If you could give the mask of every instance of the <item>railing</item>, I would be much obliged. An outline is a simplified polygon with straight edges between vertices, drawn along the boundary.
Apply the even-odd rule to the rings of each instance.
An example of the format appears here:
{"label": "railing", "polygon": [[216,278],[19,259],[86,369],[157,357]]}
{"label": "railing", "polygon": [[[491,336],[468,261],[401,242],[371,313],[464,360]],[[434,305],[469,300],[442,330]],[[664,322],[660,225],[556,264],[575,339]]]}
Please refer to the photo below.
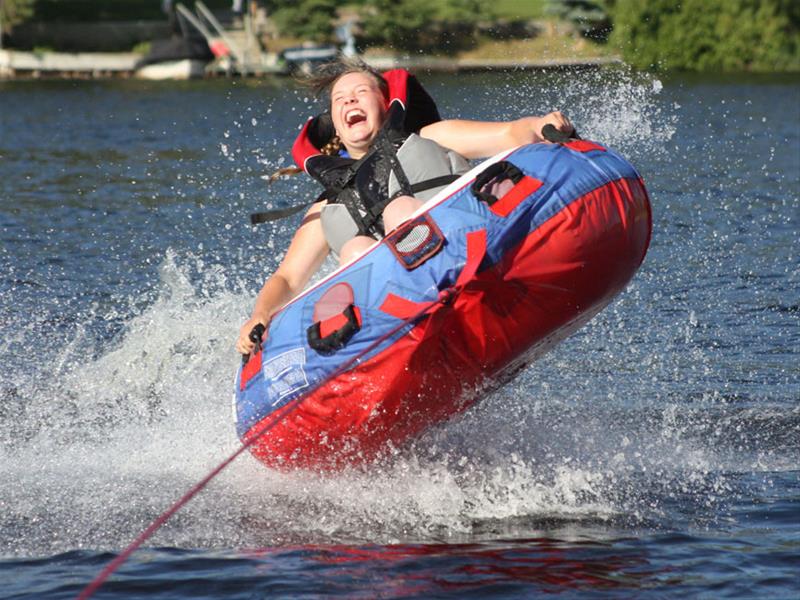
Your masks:
{"label": "railing", "polygon": [[194,13],[181,3],[176,3],[175,10],[189,23],[202,34],[215,56],[230,55],[236,65],[237,71],[242,74],[246,74],[247,64],[245,53],[234,43],[226,33],[224,29],[208,8],[199,0],[195,2],[195,9]]}

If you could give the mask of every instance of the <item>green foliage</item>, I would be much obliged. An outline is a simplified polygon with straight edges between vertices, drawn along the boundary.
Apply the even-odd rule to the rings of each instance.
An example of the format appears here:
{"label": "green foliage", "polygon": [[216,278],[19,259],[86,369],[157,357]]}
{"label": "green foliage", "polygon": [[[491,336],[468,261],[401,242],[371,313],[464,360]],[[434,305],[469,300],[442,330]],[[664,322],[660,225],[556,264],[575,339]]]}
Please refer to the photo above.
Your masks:
{"label": "green foliage", "polygon": [[800,3],[795,0],[684,0],[680,3],[670,0],[616,0],[613,13],[614,23],[613,43],[620,47],[626,61],[639,68],[671,69],[705,71],[800,71]]}
{"label": "green foliage", "polygon": [[529,20],[542,18],[545,13],[545,4],[548,0],[493,0],[491,3],[491,9],[497,18],[510,20],[525,19]]}
{"label": "green foliage", "polygon": [[453,53],[474,46],[477,38],[476,31],[479,20],[492,17],[491,11],[487,0],[366,0],[362,15],[362,33],[359,41],[367,45],[382,45],[409,52],[437,52]]}
{"label": "green foliage", "polygon": [[611,20],[608,10],[607,3],[603,0],[549,0],[547,7],[547,12],[565,20],[571,21],[585,37],[597,41],[605,42],[611,30]]}
{"label": "green foliage", "polygon": [[[161,20],[166,19],[161,7],[161,0],[31,0],[35,7],[35,21],[82,22],[142,20]],[[231,9],[231,0],[202,0],[207,7],[213,10],[222,9]],[[188,8],[192,8],[194,0],[181,0]]]}
{"label": "green foliage", "polygon": [[333,34],[333,21],[336,15],[338,2],[334,0],[298,0],[294,1],[274,2],[276,9],[271,15],[282,34],[318,42],[331,41]]}
{"label": "green foliage", "polygon": [[10,32],[14,26],[27,20],[33,15],[33,5],[35,0],[0,0],[0,24],[2,24],[2,30],[0,34]]}
{"label": "green foliage", "polygon": [[149,54],[152,48],[152,42],[150,41],[139,42],[139,43],[135,44],[131,50],[132,53],[138,54],[142,56],[145,56]]}

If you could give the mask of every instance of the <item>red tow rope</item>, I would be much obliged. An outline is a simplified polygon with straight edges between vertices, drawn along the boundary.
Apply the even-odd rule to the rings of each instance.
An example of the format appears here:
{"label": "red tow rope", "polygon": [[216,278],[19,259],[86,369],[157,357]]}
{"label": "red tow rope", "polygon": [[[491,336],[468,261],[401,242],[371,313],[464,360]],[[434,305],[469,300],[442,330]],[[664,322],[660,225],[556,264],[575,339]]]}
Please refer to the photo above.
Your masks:
{"label": "red tow rope", "polygon": [[[170,518],[200,492],[213,479],[240,455],[279,423],[296,408],[300,405],[303,400],[322,386],[326,381],[321,381],[305,394],[295,399],[280,409],[278,416],[265,428],[242,445],[197,483],[169,508],[160,515],[126,548],[113,560],[82,590],[77,600],[86,600],[92,596],[113,573],[148,539]],[[412,308],[417,310],[413,314],[403,314],[401,323],[344,364],[330,376],[335,377],[347,370],[369,352],[407,325],[421,318],[433,308],[437,306],[450,304],[452,300],[476,274],[486,250],[486,230],[479,230],[467,234],[467,256],[466,263],[453,287],[442,290],[436,299],[427,303],[416,303],[402,299],[407,303],[405,307],[410,313]]]}
{"label": "red tow rope", "polygon": [[78,600],[84,600],[90,598],[107,579],[115,571],[149,538],[170,518],[204,488],[215,477],[264,434],[270,430],[298,406],[304,396],[296,399],[280,409],[281,413],[277,419],[256,436],[242,445],[208,474],[158,517],[119,555],[100,572],[83,590],[78,597]]}

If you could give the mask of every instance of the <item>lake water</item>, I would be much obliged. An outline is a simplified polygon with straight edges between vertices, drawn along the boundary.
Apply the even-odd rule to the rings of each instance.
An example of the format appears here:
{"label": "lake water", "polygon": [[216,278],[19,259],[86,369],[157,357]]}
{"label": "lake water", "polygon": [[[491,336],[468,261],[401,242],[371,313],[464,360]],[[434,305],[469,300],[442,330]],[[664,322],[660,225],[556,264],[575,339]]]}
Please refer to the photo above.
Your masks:
{"label": "lake water", "polygon": [[[639,168],[653,197],[654,231],[650,254],[627,290],[590,324],[471,411],[420,438],[384,463],[335,475],[272,473],[247,455],[237,460],[136,552],[96,594],[96,598],[512,598],[551,594],[577,598],[754,597],[791,598],[800,591],[800,78],[655,78],[622,70],[565,74],[496,74],[423,77],[444,116],[501,120],[562,107],[584,135],[620,150]],[[232,345],[265,276],[275,267],[297,220],[251,228],[248,212],[293,204],[316,193],[308,179],[296,178],[267,187],[264,177],[289,161],[289,147],[300,123],[317,108],[303,93],[285,82],[221,80],[189,83],[93,82],[0,82],[0,598],[73,598],[160,513],[237,447],[230,406],[237,357]]]}

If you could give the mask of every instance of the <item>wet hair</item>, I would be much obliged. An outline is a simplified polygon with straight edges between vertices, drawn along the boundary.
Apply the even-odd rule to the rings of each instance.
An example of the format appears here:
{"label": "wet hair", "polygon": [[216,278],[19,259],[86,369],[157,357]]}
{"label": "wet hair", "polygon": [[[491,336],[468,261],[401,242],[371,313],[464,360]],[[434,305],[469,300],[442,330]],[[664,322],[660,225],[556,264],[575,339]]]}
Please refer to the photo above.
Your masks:
{"label": "wet hair", "polygon": [[[282,177],[297,175],[303,172],[301,168],[295,165],[281,168],[271,174],[267,182],[271,184]],[[327,155],[334,155],[338,153],[342,147],[341,141],[335,134],[332,139],[320,149],[320,153]]]}
{"label": "wet hair", "polygon": [[389,85],[380,72],[369,65],[359,58],[355,57],[342,57],[337,60],[320,65],[313,73],[304,80],[303,84],[314,92],[317,97],[325,96],[329,101],[331,91],[336,82],[345,75],[352,73],[362,73],[372,77],[386,99],[389,94]]}
{"label": "wet hair", "polygon": [[[362,73],[372,77],[386,99],[389,95],[389,86],[387,82],[379,71],[371,67],[358,57],[341,57],[336,60],[321,65],[315,69],[313,73],[299,80],[300,84],[312,91],[316,97],[325,97],[328,103],[330,99],[330,94],[333,87],[340,78],[351,73]],[[343,148],[338,136],[334,135],[320,150],[321,154],[335,155]],[[283,176],[289,176],[302,173],[302,168],[293,165],[278,170],[269,177],[269,184]]]}

